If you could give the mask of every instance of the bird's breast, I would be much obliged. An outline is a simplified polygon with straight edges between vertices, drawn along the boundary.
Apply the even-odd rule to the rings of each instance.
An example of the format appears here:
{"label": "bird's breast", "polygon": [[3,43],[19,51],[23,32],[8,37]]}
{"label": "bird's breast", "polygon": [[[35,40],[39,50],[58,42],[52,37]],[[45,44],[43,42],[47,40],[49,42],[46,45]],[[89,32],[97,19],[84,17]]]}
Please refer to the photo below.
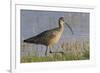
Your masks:
{"label": "bird's breast", "polygon": [[59,40],[61,36],[62,32],[53,32],[53,34],[49,41],[50,44],[48,45],[53,45],[57,43]]}

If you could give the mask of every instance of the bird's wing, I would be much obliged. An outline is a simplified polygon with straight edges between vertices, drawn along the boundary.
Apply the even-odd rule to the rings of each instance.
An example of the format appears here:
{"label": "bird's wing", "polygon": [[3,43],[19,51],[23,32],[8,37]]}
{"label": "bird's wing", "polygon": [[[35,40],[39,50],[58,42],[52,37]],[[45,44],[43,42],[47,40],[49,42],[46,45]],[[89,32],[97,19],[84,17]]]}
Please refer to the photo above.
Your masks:
{"label": "bird's wing", "polygon": [[29,38],[23,41],[29,43],[35,43],[40,44],[44,43],[42,44],[46,43],[51,39],[55,37],[57,32],[56,29],[51,29],[53,30],[48,30],[41,33],[35,36]]}
{"label": "bird's wing", "polygon": [[35,36],[34,38],[36,38],[39,39],[37,38],[46,39],[51,38],[57,35],[56,34],[57,31],[53,29],[52,30],[48,30],[41,33]]}

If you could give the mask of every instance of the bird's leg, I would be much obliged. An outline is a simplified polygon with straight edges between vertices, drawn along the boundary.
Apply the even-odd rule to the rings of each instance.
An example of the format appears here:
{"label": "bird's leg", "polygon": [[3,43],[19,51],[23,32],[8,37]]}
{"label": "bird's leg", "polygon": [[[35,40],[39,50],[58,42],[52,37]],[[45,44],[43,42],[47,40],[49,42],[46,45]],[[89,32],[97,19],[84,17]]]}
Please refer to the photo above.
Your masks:
{"label": "bird's leg", "polygon": [[48,50],[48,48],[50,47],[46,46],[45,56],[47,56]]}
{"label": "bird's leg", "polygon": [[52,46],[50,46],[50,48],[48,49],[50,49],[49,53],[52,53],[52,49],[51,51]]}
{"label": "bird's leg", "polygon": [[50,46],[49,50],[50,49],[49,53],[59,53],[64,54],[64,52],[62,51],[52,51],[51,48],[54,48],[54,45]]}

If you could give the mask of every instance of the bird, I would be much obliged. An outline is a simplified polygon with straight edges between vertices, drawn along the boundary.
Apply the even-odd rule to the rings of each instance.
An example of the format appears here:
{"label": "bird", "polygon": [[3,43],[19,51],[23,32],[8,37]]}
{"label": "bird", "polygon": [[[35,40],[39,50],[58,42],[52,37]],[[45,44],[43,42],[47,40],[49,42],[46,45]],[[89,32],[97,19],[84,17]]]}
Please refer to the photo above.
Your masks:
{"label": "bird", "polygon": [[[45,45],[46,46],[45,55],[46,57],[47,55],[48,49],[52,48],[56,43],[57,45],[57,43],[59,40],[64,30],[64,24],[66,24],[71,31],[73,35],[73,30],[72,29],[69,25],[69,24],[64,22],[64,17],[59,17],[58,22],[58,24],[59,26],[55,28],[44,31],[39,34],[24,40],[24,42],[29,43],[37,44],[38,46],[38,44]],[[49,53],[52,53],[50,49]]]}

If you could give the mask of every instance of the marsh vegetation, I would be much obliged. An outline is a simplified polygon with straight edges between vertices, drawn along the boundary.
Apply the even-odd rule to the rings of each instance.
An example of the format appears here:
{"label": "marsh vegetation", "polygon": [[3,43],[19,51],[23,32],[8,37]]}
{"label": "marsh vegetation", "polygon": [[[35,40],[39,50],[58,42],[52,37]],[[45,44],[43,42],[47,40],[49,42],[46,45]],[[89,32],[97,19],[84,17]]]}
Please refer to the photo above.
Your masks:
{"label": "marsh vegetation", "polygon": [[[21,57],[21,63],[36,62],[40,62],[55,61],[62,61],[77,60],[85,60],[90,59],[90,53],[89,49],[90,51],[89,42],[88,40],[70,40],[72,41],[67,41],[66,43],[66,41],[61,44],[59,48],[63,53],[64,54],[58,53],[49,53],[49,55],[47,56],[38,56],[37,51],[35,50],[31,50],[31,52],[35,55],[31,55],[30,52],[26,55],[22,56]],[[29,47],[27,44],[23,43],[22,46],[22,47],[26,48],[24,47]]]}

